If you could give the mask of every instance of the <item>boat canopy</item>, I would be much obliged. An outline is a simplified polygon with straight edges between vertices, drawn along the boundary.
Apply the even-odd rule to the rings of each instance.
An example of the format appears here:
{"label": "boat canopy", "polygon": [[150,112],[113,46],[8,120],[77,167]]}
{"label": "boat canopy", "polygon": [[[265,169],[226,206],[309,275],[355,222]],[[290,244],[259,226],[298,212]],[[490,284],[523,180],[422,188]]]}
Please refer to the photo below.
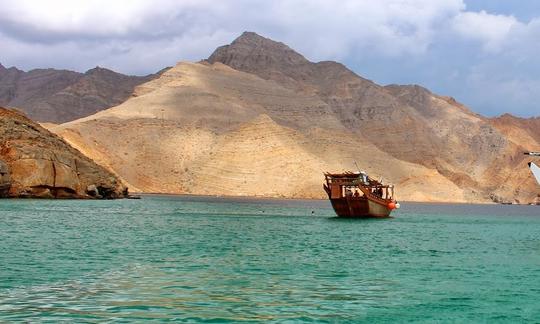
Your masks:
{"label": "boat canopy", "polygon": [[369,177],[366,172],[363,171],[359,172],[331,173],[324,173],[327,183],[339,183],[342,185],[358,185],[360,184],[366,186],[384,186],[383,183],[374,179]]}

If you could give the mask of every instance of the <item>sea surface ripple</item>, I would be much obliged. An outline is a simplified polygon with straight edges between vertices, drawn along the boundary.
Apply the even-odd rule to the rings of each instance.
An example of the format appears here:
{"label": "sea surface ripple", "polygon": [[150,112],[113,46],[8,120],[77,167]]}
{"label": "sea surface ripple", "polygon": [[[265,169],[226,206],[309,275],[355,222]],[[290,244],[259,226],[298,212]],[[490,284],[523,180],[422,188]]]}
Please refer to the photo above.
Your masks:
{"label": "sea surface ripple", "polygon": [[204,197],[144,196],[142,200],[90,201],[57,200],[0,200],[0,322],[194,322],[330,322],[535,322],[540,320],[540,208],[531,206],[403,204],[390,220],[347,220],[335,218],[327,201],[211,198]]}

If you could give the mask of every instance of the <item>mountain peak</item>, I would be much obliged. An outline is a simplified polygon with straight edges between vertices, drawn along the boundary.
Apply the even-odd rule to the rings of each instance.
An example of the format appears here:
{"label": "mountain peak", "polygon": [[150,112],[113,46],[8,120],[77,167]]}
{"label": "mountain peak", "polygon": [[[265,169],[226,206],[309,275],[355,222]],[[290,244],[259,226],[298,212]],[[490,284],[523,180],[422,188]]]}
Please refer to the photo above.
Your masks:
{"label": "mountain peak", "polygon": [[0,71],[5,71],[6,69],[0,62]]}
{"label": "mountain peak", "polygon": [[273,41],[258,34],[254,32],[248,31],[246,31],[242,33],[235,41],[269,41],[273,42]]}
{"label": "mountain peak", "polygon": [[500,117],[496,117],[494,118],[507,119],[517,119],[519,118],[509,113],[505,113],[499,116]]}
{"label": "mountain peak", "polygon": [[106,68],[100,67],[101,66],[97,66],[94,68],[90,69],[84,73],[87,75],[95,75],[112,74],[119,74],[115,72]]}
{"label": "mountain peak", "polygon": [[309,63],[304,57],[283,43],[272,40],[259,35],[254,32],[244,32],[236,39],[231,44],[219,47],[214,52],[207,60],[210,63],[220,62],[239,70],[257,70],[263,68],[278,68],[278,70],[292,66]]}
{"label": "mountain peak", "polygon": [[245,31],[238,37],[229,45],[233,47],[241,44],[248,45],[252,47],[264,47],[278,49],[278,48],[284,51],[294,51],[289,47],[285,44],[281,42],[275,41],[269,38],[267,38],[256,33],[255,32]]}

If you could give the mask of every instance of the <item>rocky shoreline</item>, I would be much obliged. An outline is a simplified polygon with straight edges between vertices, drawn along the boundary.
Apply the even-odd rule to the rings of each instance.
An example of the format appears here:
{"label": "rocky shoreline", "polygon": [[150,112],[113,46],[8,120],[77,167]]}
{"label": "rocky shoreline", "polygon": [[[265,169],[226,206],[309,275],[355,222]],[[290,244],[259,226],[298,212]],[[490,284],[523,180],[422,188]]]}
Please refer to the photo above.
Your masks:
{"label": "rocky shoreline", "polygon": [[15,110],[0,108],[0,197],[7,198],[56,198],[79,199],[108,199],[123,198],[128,196],[128,188],[113,173],[98,165],[75,149],[58,136],[48,131]]}

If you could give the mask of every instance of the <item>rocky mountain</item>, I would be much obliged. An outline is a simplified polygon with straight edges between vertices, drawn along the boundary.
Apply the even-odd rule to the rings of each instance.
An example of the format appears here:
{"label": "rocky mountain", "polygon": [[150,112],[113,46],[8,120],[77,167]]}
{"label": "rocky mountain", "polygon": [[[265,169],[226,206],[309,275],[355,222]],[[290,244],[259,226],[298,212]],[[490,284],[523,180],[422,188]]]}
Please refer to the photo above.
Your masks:
{"label": "rocky mountain", "polygon": [[0,65],[0,105],[13,107],[23,112],[33,120],[43,122],[61,123],[87,116],[119,104],[126,100],[132,93],[135,86],[148,81],[155,77],[155,75],[143,77],[123,75],[104,68],[97,67],[88,71],[84,74],[66,70],[44,69],[37,69],[25,72],[13,67],[7,69]]}
{"label": "rocky mountain", "polygon": [[522,146],[525,151],[540,151],[540,117],[532,118],[521,118],[508,114],[507,114],[491,119],[490,123],[502,133],[506,135],[508,139],[517,145]]}
{"label": "rocky mountain", "polygon": [[528,173],[521,147],[491,121],[474,113],[451,98],[436,95],[419,86],[380,86],[355,74],[337,62],[311,62],[285,45],[252,33],[245,33],[229,45],[218,48],[207,60],[197,63],[180,63],[157,78],[137,87],[133,97],[120,105],[88,117],[58,126],[54,130],[80,150],[116,172],[133,187],[142,191],[201,194],[277,196],[286,197],[325,197],[321,188],[322,172],[354,169],[354,161],[368,171],[396,184],[400,198],[405,200],[478,202],[483,201],[505,201],[528,202],[536,198],[538,189]]}
{"label": "rocky mountain", "polygon": [[[298,89],[313,89],[332,109],[349,130],[360,133],[382,150],[399,159],[423,165],[436,170],[461,188],[468,189],[468,195],[483,191],[496,199],[508,199],[518,197],[509,188],[501,189],[499,184],[511,182],[518,187],[522,178],[513,178],[515,166],[522,164],[521,149],[513,143],[508,143],[507,137],[482,117],[475,114],[451,98],[438,96],[419,86],[395,86],[382,87],[356,75],[340,64],[329,62],[311,63],[304,59],[298,64],[300,58],[291,54],[292,50],[282,43],[275,42],[253,33],[245,33],[229,45],[218,48],[208,59],[209,63],[220,62],[239,70],[253,73],[265,79],[283,82],[285,75],[288,83]],[[522,196],[526,201],[534,194],[535,188],[532,182]]]}
{"label": "rocky mountain", "polygon": [[127,195],[127,189],[115,175],[98,165],[65,142],[59,137],[14,110],[0,108],[0,197],[68,198],[118,198]]}

